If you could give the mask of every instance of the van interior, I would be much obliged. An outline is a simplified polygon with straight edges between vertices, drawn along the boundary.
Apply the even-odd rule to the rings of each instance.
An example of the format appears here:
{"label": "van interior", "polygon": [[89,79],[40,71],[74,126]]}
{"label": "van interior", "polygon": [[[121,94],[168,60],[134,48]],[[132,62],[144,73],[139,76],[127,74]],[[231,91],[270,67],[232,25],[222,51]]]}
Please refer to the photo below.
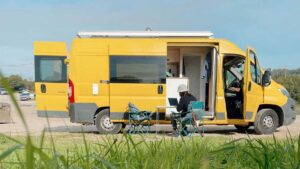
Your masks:
{"label": "van interior", "polygon": [[189,92],[199,100],[205,103],[205,109],[206,111],[205,116],[211,115],[212,107],[212,93],[212,71],[211,67],[212,63],[213,47],[191,46],[169,46],[167,50],[167,78],[176,79],[184,78],[188,79]]}
{"label": "van interior", "polygon": [[226,104],[227,114],[227,118],[230,119],[243,119],[243,107],[244,99],[243,86],[244,68],[245,58],[240,56],[225,56],[225,57],[223,61],[223,76],[225,100]]}

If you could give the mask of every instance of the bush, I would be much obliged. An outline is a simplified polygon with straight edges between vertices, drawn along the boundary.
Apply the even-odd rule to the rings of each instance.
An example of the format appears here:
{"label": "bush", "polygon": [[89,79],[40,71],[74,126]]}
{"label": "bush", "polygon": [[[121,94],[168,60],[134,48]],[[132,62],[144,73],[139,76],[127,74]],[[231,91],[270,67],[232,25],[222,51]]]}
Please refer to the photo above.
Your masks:
{"label": "bush", "polygon": [[[289,92],[292,98],[293,98],[297,101],[300,102],[300,74],[294,73],[298,71],[290,71],[282,69],[283,70],[274,70],[272,73],[272,78],[277,82],[285,86],[286,88]],[[293,73],[290,73],[291,72]]]}

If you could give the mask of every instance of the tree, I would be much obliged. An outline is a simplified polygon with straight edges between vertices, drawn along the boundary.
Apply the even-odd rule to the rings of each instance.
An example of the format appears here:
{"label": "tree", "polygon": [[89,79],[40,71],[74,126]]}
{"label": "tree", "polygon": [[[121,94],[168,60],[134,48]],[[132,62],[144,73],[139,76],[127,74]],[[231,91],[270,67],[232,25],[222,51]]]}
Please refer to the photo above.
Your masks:
{"label": "tree", "polygon": [[277,82],[285,86],[287,90],[288,90],[292,98],[299,102],[300,100],[300,68],[299,68],[295,70],[281,69],[277,69],[272,71],[272,78]]}
{"label": "tree", "polygon": [[[23,79],[21,76],[17,75],[12,75],[8,77],[2,77],[2,80],[5,79],[7,80],[10,86],[13,90],[18,90],[22,88],[25,88],[31,91],[34,91],[34,82],[26,79]],[[1,82],[1,78],[0,80]]]}
{"label": "tree", "polygon": [[12,75],[8,77],[8,81],[10,85],[10,86],[12,89],[17,90],[21,87],[24,87],[23,80],[21,76],[17,75]]}

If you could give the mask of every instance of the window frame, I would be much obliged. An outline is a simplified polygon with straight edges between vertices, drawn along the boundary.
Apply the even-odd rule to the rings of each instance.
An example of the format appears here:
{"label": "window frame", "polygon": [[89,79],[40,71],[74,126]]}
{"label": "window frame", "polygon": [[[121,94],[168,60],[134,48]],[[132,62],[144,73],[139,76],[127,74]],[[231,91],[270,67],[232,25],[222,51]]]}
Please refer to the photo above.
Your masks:
{"label": "window frame", "polygon": [[[67,70],[67,66],[64,61],[66,58],[66,56],[35,56],[35,82],[46,83],[67,83],[68,79]],[[43,80],[41,78],[41,61],[43,60],[50,60],[54,61],[57,60],[61,61],[62,65],[61,66],[62,73],[61,71],[61,80],[57,81]]]}
{"label": "window frame", "polygon": [[[110,56],[109,57],[109,75],[110,83],[126,83],[145,84],[165,84],[166,82],[167,74],[166,76],[167,66],[167,57],[165,56],[160,56],[142,55],[112,55]],[[147,81],[137,81],[140,79],[134,80],[129,80],[131,79],[126,80],[116,79],[111,79],[113,78],[112,75],[113,74],[115,73],[114,77],[118,76],[117,75],[116,66],[117,65],[115,60],[114,62],[114,59],[135,59],[133,58],[140,59],[162,59],[163,61],[164,67],[165,67],[163,72],[158,72],[160,73],[158,74],[163,73],[163,78],[159,78],[154,80],[151,81],[153,82]],[[145,63],[147,63],[146,61]]]}

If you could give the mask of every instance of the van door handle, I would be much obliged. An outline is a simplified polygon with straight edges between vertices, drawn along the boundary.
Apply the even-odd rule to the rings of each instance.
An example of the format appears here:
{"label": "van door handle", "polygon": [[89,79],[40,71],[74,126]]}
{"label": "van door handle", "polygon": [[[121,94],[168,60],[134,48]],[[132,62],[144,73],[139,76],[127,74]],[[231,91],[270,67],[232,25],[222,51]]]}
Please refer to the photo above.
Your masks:
{"label": "van door handle", "polygon": [[100,80],[100,83],[109,84],[111,82],[108,80]]}
{"label": "van door handle", "polygon": [[45,84],[41,84],[41,93],[46,93],[46,85]]}
{"label": "van door handle", "polygon": [[163,94],[163,85],[158,85],[158,89],[157,90],[158,94]]}
{"label": "van door handle", "polygon": [[252,82],[249,82],[248,87],[248,91],[251,91],[252,84],[250,83]]}

